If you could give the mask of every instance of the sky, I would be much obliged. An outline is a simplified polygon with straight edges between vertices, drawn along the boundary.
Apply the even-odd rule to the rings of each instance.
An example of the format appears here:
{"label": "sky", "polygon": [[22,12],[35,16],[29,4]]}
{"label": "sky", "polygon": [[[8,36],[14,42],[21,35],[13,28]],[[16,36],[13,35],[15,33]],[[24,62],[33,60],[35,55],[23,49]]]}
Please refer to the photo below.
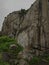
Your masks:
{"label": "sky", "polygon": [[28,9],[31,5],[31,3],[32,5],[35,0],[0,0],[0,29],[1,31],[3,20],[4,22],[4,17],[5,17],[10,13],[14,11],[15,11],[19,10],[23,8],[24,9]]}

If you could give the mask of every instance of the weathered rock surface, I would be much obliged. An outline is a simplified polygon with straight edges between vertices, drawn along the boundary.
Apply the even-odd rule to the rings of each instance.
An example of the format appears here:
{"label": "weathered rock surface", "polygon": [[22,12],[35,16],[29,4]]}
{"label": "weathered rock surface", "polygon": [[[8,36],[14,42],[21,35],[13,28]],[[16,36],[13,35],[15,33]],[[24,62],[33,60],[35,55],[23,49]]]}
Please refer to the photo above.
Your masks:
{"label": "weathered rock surface", "polygon": [[[38,41],[38,28],[40,28],[38,27],[38,21],[39,21],[39,14],[41,14],[39,13],[39,1],[37,0],[35,1],[35,3],[33,3],[33,5],[31,5],[31,7],[27,10],[22,9],[22,10],[19,11],[15,11],[9,14],[7,17],[5,17],[4,23],[3,22],[2,33],[3,33],[3,35],[7,35],[11,37],[13,37],[17,39],[19,44],[21,44],[24,47],[24,52],[23,52],[24,54],[23,54],[23,57],[27,56],[28,57],[31,56],[31,54],[28,54],[30,52],[32,53],[32,55],[36,53],[37,56],[40,49],[36,47],[38,47],[38,43],[39,43]],[[42,2],[42,25],[41,25],[41,31],[40,31],[41,33],[40,33],[40,44],[42,46],[42,49],[41,49],[42,51],[39,52],[42,54],[43,50],[45,50],[44,46],[45,47],[45,45],[47,45],[46,47],[49,48],[49,21],[48,20],[49,15],[48,15],[48,17],[47,16],[46,8],[44,6],[46,6],[45,2],[46,3],[46,0],[43,0],[43,2]],[[46,12],[46,13],[43,13],[43,12]],[[48,10],[49,11],[49,9]],[[31,49],[33,49],[31,50]],[[49,13],[48,13],[49,14]],[[41,21],[40,21],[41,22]],[[37,50],[36,50],[37,49]]]}
{"label": "weathered rock surface", "polygon": [[[15,11],[11,13],[6,17],[5,16],[5,20],[4,20],[2,29],[3,35],[6,35],[11,36],[16,38],[17,36],[18,40],[19,38],[20,44],[26,45],[28,45],[28,34],[29,36],[30,37],[34,37],[34,36],[36,32],[35,33],[36,29],[35,31],[36,27],[37,22],[38,24],[38,20],[36,20],[36,18],[38,15],[36,17],[36,12],[34,11],[38,9],[38,1],[36,2],[27,10],[21,9],[23,10],[17,11]],[[37,12],[38,14],[38,11]],[[30,39],[30,40],[31,40],[32,39]],[[30,42],[31,44],[31,41]],[[24,43],[25,44],[23,44],[23,43]]]}

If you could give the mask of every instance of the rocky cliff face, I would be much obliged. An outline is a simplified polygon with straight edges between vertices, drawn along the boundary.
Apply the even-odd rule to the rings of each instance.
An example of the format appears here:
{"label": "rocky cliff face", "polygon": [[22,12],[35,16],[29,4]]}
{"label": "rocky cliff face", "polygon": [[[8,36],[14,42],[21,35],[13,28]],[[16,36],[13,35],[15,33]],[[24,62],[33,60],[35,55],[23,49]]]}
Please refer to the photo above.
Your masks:
{"label": "rocky cliff face", "polygon": [[[7,35],[11,37],[13,37],[17,39],[19,44],[21,44],[24,48],[25,50],[24,55],[25,57],[25,53],[28,57],[29,54],[28,54],[32,48],[34,50],[30,52],[33,52],[33,54],[36,53],[37,55],[39,54],[35,52],[38,52],[39,50],[39,48],[37,48],[38,46],[38,24],[39,14],[39,10],[38,12],[39,8],[39,4],[38,0],[33,4],[32,4],[30,8],[27,10],[25,10],[23,9],[19,11],[15,11],[11,13],[6,17],[5,18],[4,22],[3,23],[2,31],[3,35]],[[40,30],[41,34],[40,39],[41,37],[40,42],[41,47],[42,45],[42,50],[46,48],[43,48],[44,45],[45,47],[45,42],[48,47],[49,43],[49,35],[48,30],[49,32],[49,26],[48,28],[47,23],[49,25],[46,19],[45,21],[41,28],[43,31],[43,32],[41,31]],[[35,51],[36,47],[37,49],[36,51]],[[46,26],[45,24],[46,22]],[[43,19],[42,20],[43,22]],[[44,29],[45,30],[43,30],[43,29]],[[48,34],[48,35],[47,36],[47,34]],[[47,43],[48,43],[48,44],[47,45]],[[41,51],[40,50],[40,52],[41,52]],[[31,56],[31,55],[30,54],[30,56]]]}
{"label": "rocky cliff face", "polygon": [[[36,2],[27,10],[25,10],[23,9],[19,11],[15,11],[11,13],[6,17],[5,18],[4,22],[3,23],[2,31],[4,35],[12,36],[13,37],[17,37],[21,36],[21,35],[25,37],[25,33],[28,38],[28,33],[30,32],[33,36],[33,32],[32,32],[34,28],[35,26],[36,28],[36,24],[38,21],[34,18],[36,18],[35,14],[36,15],[35,11],[36,11],[38,7],[37,3],[38,5],[38,2]],[[37,7],[37,8],[36,9],[36,7]],[[38,12],[37,11],[37,13],[38,13]],[[36,23],[36,21],[37,21],[37,22]]]}

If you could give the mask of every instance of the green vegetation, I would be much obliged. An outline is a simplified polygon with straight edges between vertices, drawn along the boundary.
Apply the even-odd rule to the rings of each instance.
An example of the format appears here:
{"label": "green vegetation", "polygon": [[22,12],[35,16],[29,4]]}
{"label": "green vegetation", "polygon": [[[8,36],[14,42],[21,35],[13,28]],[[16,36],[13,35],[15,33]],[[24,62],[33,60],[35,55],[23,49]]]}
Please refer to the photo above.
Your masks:
{"label": "green vegetation", "polygon": [[17,61],[17,57],[19,53],[19,52],[23,51],[23,47],[17,43],[16,39],[11,38],[6,36],[1,36],[0,39],[0,65],[8,65],[12,63],[14,63],[9,61],[12,60],[12,62],[14,58],[14,62],[16,58]]}
{"label": "green vegetation", "polygon": [[25,62],[26,60],[28,64],[31,65],[39,65],[37,64],[41,62],[41,58],[37,56],[33,56],[29,61],[26,57]]}
{"label": "green vegetation", "polygon": [[[18,44],[16,39],[5,36],[1,36],[0,39],[0,65],[19,65],[19,60],[20,60],[22,59],[18,57],[20,52],[23,51],[23,47],[22,46]],[[38,57],[39,56],[34,56],[29,60],[28,58],[24,59],[29,65],[38,65],[42,62],[49,62],[49,54],[45,54],[45,52],[43,55]]]}
{"label": "green vegetation", "polygon": [[0,60],[0,65],[11,65],[7,62],[5,62]]}
{"label": "green vegetation", "polygon": [[30,65],[34,64],[38,64],[41,60],[41,59],[37,57],[33,57],[29,62]]}
{"label": "green vegetation", "polygon": [[25,9],[21,9],[20,13],[19,11],[20,18],[23,17],[23,19],[25,14],[26,16],[27,11]]}
{"label": "green vegetation", "polygon": [[45,57],[45,53],[44,56],[33,56],[29,61],[26,57],[24,60],[30,65],[41,65],[42,63],[42,65],[46,63],[48,64],[46,65],[49,65],[49,55],[47,53]]}

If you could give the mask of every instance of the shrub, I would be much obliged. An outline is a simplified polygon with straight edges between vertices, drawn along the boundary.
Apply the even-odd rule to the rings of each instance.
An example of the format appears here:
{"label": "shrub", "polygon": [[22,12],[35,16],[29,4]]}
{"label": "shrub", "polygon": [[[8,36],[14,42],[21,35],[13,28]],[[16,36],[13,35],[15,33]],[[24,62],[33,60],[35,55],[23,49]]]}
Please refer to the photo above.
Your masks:
{"label": "shrub", "polygon": [[11,65],[7,62],[3,62],[5,61],[0,60],[0,65]]}
{"label": "shrub", "polygon": [[[22,46],[18,44],[16,39],[5,36],[1,36],[0,39],[0,52],[2,56],[3,54],[2,61],[0,61],[0,65],[9,65],[5,63],[8,62],[12,59],[13,61],[13,59],[17,59],[17,54],[18,56],[19,52],[23,51],[23,47]],[[2,64],[3,60],[3,58],[5,62]]]}

